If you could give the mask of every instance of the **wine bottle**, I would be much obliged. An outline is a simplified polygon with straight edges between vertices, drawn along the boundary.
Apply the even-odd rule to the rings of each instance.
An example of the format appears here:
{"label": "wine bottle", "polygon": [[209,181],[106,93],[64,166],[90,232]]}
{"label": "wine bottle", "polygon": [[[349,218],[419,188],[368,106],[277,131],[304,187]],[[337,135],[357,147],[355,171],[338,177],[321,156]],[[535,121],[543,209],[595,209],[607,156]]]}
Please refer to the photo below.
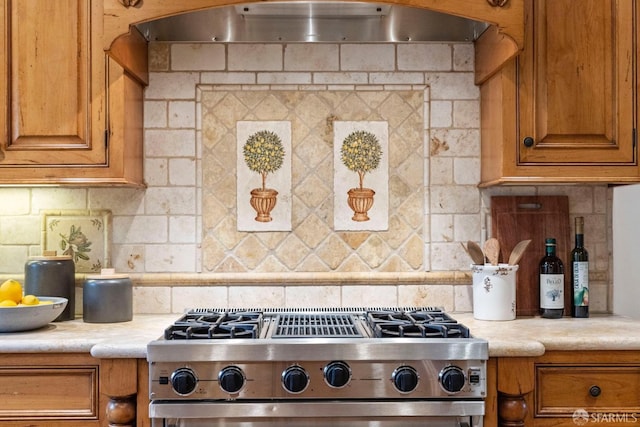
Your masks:
{"label": "wine bottle", "polygon": [[564,310],[564,266],[561,260],[556,255],[556,238],[547,238],[545,241],[545,255],[541,260],[539,266],[540,288],[540,313],[543,318],[561,318]]}
{"label": "wine bottle", "polygon": [[588,252],[584,246],[584,217],[575,217],[575,246],[571,253],[572,303],[572,317],[583,318],[589,317],[589,271]]}

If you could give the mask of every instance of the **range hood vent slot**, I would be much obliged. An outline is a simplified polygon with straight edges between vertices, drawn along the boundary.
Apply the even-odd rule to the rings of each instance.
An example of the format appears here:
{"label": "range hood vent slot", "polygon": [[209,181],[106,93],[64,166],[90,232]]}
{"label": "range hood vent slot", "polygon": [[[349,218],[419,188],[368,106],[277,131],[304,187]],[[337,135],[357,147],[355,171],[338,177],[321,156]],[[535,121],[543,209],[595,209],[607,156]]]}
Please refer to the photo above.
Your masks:
{"label": "range hood vent slot", "polygon": [[234,8],[237,14],[245,17],[268,17],[275,18],[282,17],[327,18],[368,17],[373,17],[388,16],[391,8],[389,5],[381,5],[369,3],[347,2],[336,3],[326,2],[273,2],[267,3],[263,2],[246,5],[236,5]]}
{"label": "range hood vent slot", "polygon": [[487,28],[488,24],[424,9],[393,5],[359,2],[294,1],[290,2],[263,2],[221,7],[187,13],[139,24],[138,29],[151,41],[190,42],[246,42],[257,43],[280,42],[339,42],[352,43],[375,42],[417,42],[434,41],[441,42],[474,41]]}

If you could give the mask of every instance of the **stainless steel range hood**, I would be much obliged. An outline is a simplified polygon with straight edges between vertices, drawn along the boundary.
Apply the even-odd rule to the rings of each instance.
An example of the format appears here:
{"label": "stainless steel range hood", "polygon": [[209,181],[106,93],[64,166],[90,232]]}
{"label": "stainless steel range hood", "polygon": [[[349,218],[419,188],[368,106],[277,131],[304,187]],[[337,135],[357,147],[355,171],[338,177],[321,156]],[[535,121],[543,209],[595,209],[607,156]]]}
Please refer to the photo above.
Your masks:
{"label": "stainless steel range hood", "polygon": [[214,8],[169,17],[136,25],[149,41],[199,42],[384,42],[453,41],[473,41],[488,27],[485,23],[422,9],[395,5],[355,2],[296,1],[292,2],[264,2]]}

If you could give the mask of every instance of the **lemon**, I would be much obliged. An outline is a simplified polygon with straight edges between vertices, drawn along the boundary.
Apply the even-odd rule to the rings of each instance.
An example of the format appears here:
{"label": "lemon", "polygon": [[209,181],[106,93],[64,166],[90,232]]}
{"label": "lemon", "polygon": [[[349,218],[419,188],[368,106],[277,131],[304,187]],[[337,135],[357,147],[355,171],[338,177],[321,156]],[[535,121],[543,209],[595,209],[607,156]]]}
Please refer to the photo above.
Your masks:
{"label": "lemon", "polygon": [[0,285],[0,301],[11,300],[17,304],[21,302],[23,290],[21,285],[17,280],[9,279]]}
{"label": "lemon", "polygon": [[8,299],[0,301],[0,307],[14,307],[18,305],[15,301]]}
{"label": "lemon", "polygon": [[25,305],[38,305],[40,301],[39,300],[36,296],[32,295],[27,295],[22,298],[22,304]]}

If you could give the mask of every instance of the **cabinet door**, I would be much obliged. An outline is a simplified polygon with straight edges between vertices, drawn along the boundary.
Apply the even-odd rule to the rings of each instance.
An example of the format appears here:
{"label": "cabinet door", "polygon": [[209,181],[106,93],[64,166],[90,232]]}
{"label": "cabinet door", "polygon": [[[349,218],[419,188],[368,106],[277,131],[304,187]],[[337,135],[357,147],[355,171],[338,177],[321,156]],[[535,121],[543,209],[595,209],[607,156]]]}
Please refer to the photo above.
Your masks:
{"label": "cabinet door", "polygon": [[15,427],[21,426],[40,427],[67,427],[71,426],[96,427],[107,424],[103,422],[106,405],[100,404],[100,364],[88,354],[72,353],[49,353],[47,354],[0,354],[0,394],[2,401],[0,408],[0,426]]}
{"label": "cabinet door", "polygon": [[634,139],[634,85],[635,81],[634,24],[635,0],[526,0],[526,48],[518,60],[518,163],[522,165],[543,164],[635,164],[637,157]]}
{"label": "cabinet door", "polygon": [[108,162],[104,137],[103,114],[104,107],[95,106],[92,118],[92,103],[101,104],[104,81],[104,65],[100,68],[103,55],[92,55],[92,44],[100,45],[98,36],[92,41],[91,0],[0,0],[0,27],[4,40],[1,54],[0,86],[2,103],[0,110],[0,167],[51,165],[67,166],[80,165],[103,165]]}

